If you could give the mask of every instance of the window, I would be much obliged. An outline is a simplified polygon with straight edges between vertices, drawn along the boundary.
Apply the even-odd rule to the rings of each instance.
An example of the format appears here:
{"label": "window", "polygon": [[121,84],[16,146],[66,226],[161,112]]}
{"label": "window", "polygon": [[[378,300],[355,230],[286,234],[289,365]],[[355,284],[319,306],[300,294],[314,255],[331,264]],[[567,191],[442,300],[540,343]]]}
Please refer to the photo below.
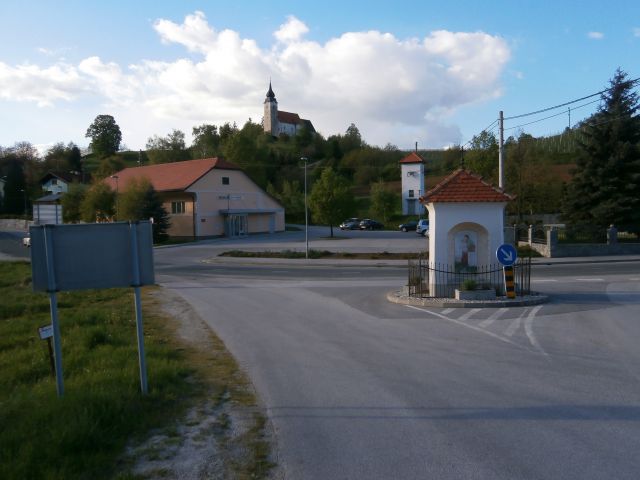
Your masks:
{"label": "window", "polygon": [[51,184],[53,185],[57,185],[58,183],[57,179],[53,178],[55,179],[51,179]]}
{"label": "window", "polygon": [[224,185],[228,185],[230,184],[230,180],[229,177],[222,177],[222,184]]}
{"label": "window", "polygon": [[409,190],[408,193],[408,197],[410,198],[414,198],[414,190]]}
{"label": "window", "polygon": [[174,214],[184,214],[186,210],[185,207],[185,202],[183,201],[174,201],[172,202],[171,203],[171,213]]}

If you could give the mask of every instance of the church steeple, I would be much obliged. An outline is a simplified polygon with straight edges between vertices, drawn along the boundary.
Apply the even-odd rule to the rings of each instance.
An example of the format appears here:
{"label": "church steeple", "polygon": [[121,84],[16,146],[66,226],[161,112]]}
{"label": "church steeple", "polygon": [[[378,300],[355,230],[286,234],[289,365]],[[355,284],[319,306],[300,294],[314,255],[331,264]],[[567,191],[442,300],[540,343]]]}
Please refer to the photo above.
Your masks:
{"label": "church steeple", "polygon": [[266,95],[265,103],[267,100],[268,99],[273,99],[275,102],[275,95],[272,89],[271,80],[269,84],[269,89]]}
{"label": "church steeple", "polygon": [[269,87],[264,103],[264,109],[263,124],[264,132],[274,136],[278,136],[278,105],[270,80]]}

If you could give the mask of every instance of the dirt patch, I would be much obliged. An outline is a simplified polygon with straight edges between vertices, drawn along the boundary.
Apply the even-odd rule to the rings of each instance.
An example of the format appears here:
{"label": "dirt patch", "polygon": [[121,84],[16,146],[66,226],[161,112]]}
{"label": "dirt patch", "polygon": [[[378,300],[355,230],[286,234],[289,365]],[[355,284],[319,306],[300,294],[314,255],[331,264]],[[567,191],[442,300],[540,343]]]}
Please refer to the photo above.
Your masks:
{"label": "dirt patch", "polygon": [[193,402],[186,414],[171,426],[152,433],[147,439],[130,444],[127,450],[125,462],[131,465],[130,472],[137,478],[185,479],[189,480],[238,478],[265,479],[282,478],[274,463],[275,437],[262,408],[258,405],[255,394],[247,378],[220,340],[185,301],[175,293],[165,289],[154,289],[147,293],[146,303],[155,313],[164,315],[185,350],[185,354],[195,369],[194,380],[203,384],[202,393]]}

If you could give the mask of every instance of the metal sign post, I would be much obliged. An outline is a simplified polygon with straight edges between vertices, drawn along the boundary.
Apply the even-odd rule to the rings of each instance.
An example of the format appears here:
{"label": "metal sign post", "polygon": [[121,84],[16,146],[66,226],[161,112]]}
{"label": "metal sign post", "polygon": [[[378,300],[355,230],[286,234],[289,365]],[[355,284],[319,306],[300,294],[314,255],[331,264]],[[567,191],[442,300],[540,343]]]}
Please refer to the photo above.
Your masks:
{"label": "metal sign post", "polygon": [[57,395],[61,398],[64,394],[64,387],[62,363],[62,357],[60,335],[60,331],[58,319],[57,298],[56,294],[57,290],[54,265],[54,253],[53,244],[52,225],[45,225],[43,231],[47,273],[47,292],[49,292],[51,317],[53,330],[54,362],[55,370]]}
{"label": "metal sign post", "polygon": [[511,299],[515,299],[514,272],[513,265],[517,259],[517,250],[511,244],[503,244],[496,249],[496,259],[503,265],[505,288],[507,298]]}
{"label": "metal sign post", "polygon": [[139,358],[139,365],[141,388],[142,394],[147,394],[148,390],[146,364],[144,349],[143,324],[141,304],[140,283],[140,268],[138,252],[137,227],[136,224],[131,224],[130,227],[132,259],[132,265],[134,296],[136,318],[137,338]]}
{"label": "metal sign post", "polygon": [[135,222],[120,222],[105,224],[49,225],[30,227],[32,271],[32,283],[34,291],[48,292],[50,298],[53,338],[54,362],[58,397],[64,394],[61,345],[56,292],[97,288],[134,287],[134,292],[141,389],[144,394],[148,392],[144,345],[140,286],[155,284],[153,261],[153,244],[151,223],[147,221]]}

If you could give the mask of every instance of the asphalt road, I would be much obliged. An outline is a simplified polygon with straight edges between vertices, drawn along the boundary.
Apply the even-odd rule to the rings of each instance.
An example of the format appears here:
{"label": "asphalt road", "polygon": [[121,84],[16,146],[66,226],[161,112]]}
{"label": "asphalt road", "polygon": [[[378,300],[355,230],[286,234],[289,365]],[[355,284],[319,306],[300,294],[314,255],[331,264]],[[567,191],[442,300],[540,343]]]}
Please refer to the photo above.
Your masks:
{"label": "asphalt road", "polygon": [[162,284],[179,292],[216,331],[249,374],[269,414],[277,433],[280,463],[288,479],[423,479],[568,479],[637,478],[640,467],[640,348],[640,263],[619,263],[536,266],[533,287],[552,296],[552,302],[541,306],[501,309],[428,309],[389,304],[384,293],[403,284],[407,277],[404,267],[294,267],[285,265],[203,264],[211,245],[188,248],[156,252],[158,278]]}
{"label": "asphalt road", "polygon": [[[251,378],[275,428],[278,442],[278,460],[287,479],[603,479],[636,479],[640,470],[640,314],[640,262],[536,265],[532,281],[534,288],[552,296],[548,305],[500,309],[463,309],[417,308],[387,303],[385,294],[406,282],[406,267],[272,265],[202,262],[222,250],[241,247],[245,249],[301,248],[301,233],[280,236],[276,242],[258,237],[235,241],[216,241],[155,250],[157,280],[185,297],[223,340]],[[353,249],[354,241],[360,250],[412,251],[425,245],[420,238],[395,232],[348,232],[343,241],[326,240],[314,232],[311,248]],[[0,251],[12,241],[26,253],[15,238],[0,236]]]}

